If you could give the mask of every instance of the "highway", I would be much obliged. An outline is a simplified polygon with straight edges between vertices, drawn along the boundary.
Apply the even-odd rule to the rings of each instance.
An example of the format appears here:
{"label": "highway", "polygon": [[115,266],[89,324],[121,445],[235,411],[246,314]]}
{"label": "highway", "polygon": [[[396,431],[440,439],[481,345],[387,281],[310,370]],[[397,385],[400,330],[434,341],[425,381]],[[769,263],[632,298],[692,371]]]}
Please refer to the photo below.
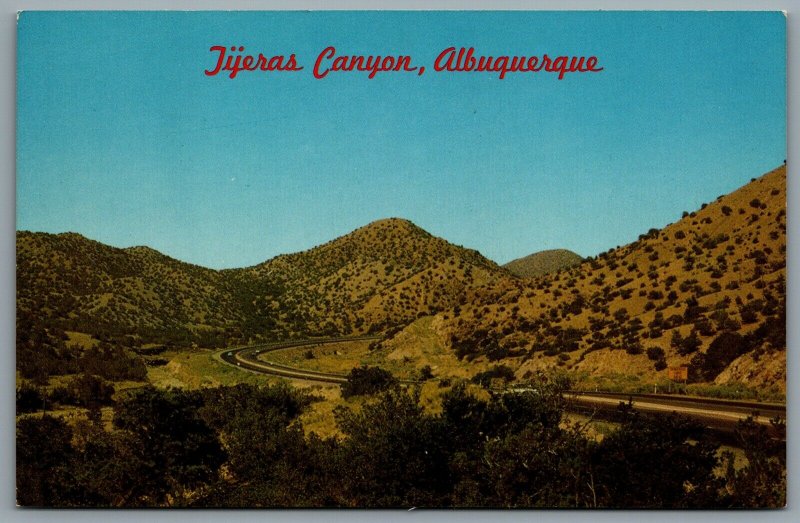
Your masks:
{"label": "highway", "polygon": [[786,407],[781,404],[707,398],[689,396],[658,394],[635,394],[571,391],[565,395],[570,410],[588,413],[606,414],[616,409],[620,402],[631,401],[634,408],[642,412],[661,414],[675,412],[694,419],[710,428],[724,432],[731,432],[738,422],[752,415],[757,423],[770,426],[770,419],[777,417],[786,420]]}
{"label": "highway", "polygon": [[[786,407],[782,404],[718,399],[666,394],[638,394],[603,392],[570,391],[564,394],[569,410],[596,415],[610,412],[616,409],[620,402],[632,402],[633,407],[642,412],[655,413],[666,413],[675,412],[697,420],[713,429],[729,433],[738,422],[757,412],[756,422],[766,425],[770,424],[770,419],[777,417],[786,420]],[[214,354],[223,362],[243,370],[295,379],[339,384],[346,381],[346,375],[301,369],[260,360],[259,355],[280,350],[308,347],[352,341],[374,341],[381,338],[373,336],[362,336],[286,341],[226,349]],[[513,387],[512,391],[522,391],[526,388]],[[401,381],[412,385],[415,381]]]}
{"label": "highway", "polygon": [[300,369],[264,361],[257,359],[260,354],[272,352],[279,350],[292,349],[352,341],[375,341],[381,338],[372,336],[364,336],[360,337],[348,337],[298,340],[272,343],[227,349],[216,354],[223,362],[241,369],[259,373],[273,375],[295,379],[334,383],[342,383],[347,381],[346,375],[341,374],[329,373]]}

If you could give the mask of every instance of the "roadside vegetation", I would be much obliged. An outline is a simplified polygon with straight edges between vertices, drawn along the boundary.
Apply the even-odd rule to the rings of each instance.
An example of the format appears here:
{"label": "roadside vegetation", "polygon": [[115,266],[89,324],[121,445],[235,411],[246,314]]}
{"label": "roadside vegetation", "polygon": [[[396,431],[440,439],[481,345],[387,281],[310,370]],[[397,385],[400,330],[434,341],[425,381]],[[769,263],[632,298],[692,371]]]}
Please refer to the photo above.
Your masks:
{"label": "roadside vegetation", "polygon": [[137,507],[160,506],[213,507],[570,507],[679,508],[778,507],[785,505],[785,445],[767,437],[767,429],[749,420],[741,423],[736,433],[748,464],[737,469],[729,452],[720,454],[718,446],[700,426],[678,416],[648,417],[621,405],[615,418],[616,426],[599,439],[587,433],[587,423],[566,419],[561,392],[568,382],[539,376],[527,392],[475,395],[462,382],[444,394],[440,413],[427,412],[420,404],[419,390],[395,385],[373,395],[356,410],[343,405],[334,412],[341,436],[323,438],[304,432],[297,420],[315,399],[306,393],[284,385],[260,387],[242,385],[189,391],[148,387],[130,392],[114,406],[113,422],[107,426],[95,418],[69,423],[51,414],[22,416],[17,425],[17,501],[24,506],[69,507]]}

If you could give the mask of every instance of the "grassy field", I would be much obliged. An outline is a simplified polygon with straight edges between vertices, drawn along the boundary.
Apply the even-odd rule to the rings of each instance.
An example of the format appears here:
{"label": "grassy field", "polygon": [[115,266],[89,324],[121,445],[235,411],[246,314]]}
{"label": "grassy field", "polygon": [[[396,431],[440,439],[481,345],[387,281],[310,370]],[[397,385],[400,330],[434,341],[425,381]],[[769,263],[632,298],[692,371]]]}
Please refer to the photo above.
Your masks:
{"label": "grassy field", "polygon": [[207,387],[228,386],[242,383],[256,385],[264,385],[278,382],[278,378],[244,371],[225,364],[213,357],[213,351],[205,349],[185,349],[183,350],[166,352],[161,356],[169,361],[166,365],[148,368],[148,379],[154,386],[162,388],[173,387],[193,389]]}
{"label": "grassy field", "polygon": [[369,350],[370,342],[358,341],[321,345],[263,353],[260,359],[274,363],[304,369],[345,375],[352,369],[361,365],[378,366],[387,370],[399,379],[412,380],[418,379],[421,369],[426,366],[430,366],[434,376],[440,378],[460,378],[467,379],[489,366],[479,362],[468,363],[460,360],[444,347],[431,327],[432,317],[424,317],[412,323],[400,336],[385,346],[377,350]]}
{"label": "grassy field", "polygon": [[[192,389],[207,387],[230,386],[242,383],[254,385],[268,385],[287,380],[295,387],[306,391],[316,398],[299,420],[307,432],[313,432],[322,437],[326,437],[340,434],[336,426],[334,411],[339,406],[358,410],[365,400],[357,397],[346,400],[342,399],[339,385],[297,380],[291,380],[249,372],[226,364],[215,358],[213,351],[202,349],[164,352],[163,358],[170,360],[165,366],[148,368],[148,378],[153,385],[160,388],[173,387]],[[305,355],[307,348],[281,350],[269,354],[270,361],[296,367],[345,374],[354,367],[363,363],[374,364],[366,342],[349,342],[340,344],[322,345],[311,348],[315,358],[307,359]],[[431,383],[423,387],[423,403],[433,408],[438,408],[438,398],[434,393],[439,384]]]}
{"label": "grassy field", "polygon": [[319,345],[294,349],[287,349],[259,354],[260,360],[302,369],[346,375],[350,370],[363,364],[375,365],[374,360],[369,351],[369,342],[365,341],[341,342],[340,343]]}

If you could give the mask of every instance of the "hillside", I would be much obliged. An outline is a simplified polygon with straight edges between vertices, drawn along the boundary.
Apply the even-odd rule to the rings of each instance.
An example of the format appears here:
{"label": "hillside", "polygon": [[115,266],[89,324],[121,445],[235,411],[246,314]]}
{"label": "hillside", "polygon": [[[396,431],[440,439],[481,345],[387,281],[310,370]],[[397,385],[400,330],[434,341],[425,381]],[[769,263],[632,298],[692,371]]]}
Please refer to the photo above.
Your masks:
{"label": "hillside", "polygon": [[263,293],[252,295],[253,310],[248,313],[260,318],[275,318],[287,324],[293,333],[338,334],[371,332],[406,323],[421,315],[429,315],[453,306],[465,290],[495,281],[508,273],[475,251],[453,245],[428,233],[407,220],[394,218],[376,221],[349,234],[307,251],[295,254],[279,256],[252,268],[231,272],[230,277],[238,281],[269,281],[281,291],[269,300]]}
{"label": "hillside", "polygon": [[[685,216],[662,229],[650,229],[635,242],[588,259],[573,268],[534,279],[506,279],[469,291],[461,306],[437,315],[430,325],[440,340],[461,358],[477,362],[496,361],[512,368],[520,379],[539,369],[560,367],[581,375],[614,380],[622,376],[644,383],[665,377],[667,366],[689,365],[692,381],[738,382],[785,391],[786,170],[783,166]],[[393,339],[383,343],[391,349]]]}
{"label": "hillside", "polygon": [[242,320],[239,307],[226,287],[224,276],[219,272],[175,260],[146,247],[123,249],[108,246],[73,233],[57,234],[17,232],[17,299],[18,319],[30,316],[42,324],[101,336],[118,335],[133,335],[151,341],[171,339],[177,343],[187,343],[201,333],[220,332]]}
{"label": "hillside", "polygon": [[452,306],[465,289],[492,281],[506,272],[476,252],[452,245],[403,220],[391,219],[375,222],[323,245],[301,253],[279,256],[252,268],[217,271],[177,261],[144,246],[119,250],[73,233],[53,234],[22,232],[17,233],[17,307],[22,326],[34,324],[106,337],[128,336],[142,342],[213,345],[223,345],[260,337],[278,339],[292,336],[346,334],[380,330],[409,322],[421,314],[431,314]]}
{"label": "hillside", "polygon": [[513,274],[520,277],[536,277],[551,273],[563,269],[569,268],[579,264],[583,258],[574,252],[564,249],[555,249],[537,252],[524,257],[513,260],[503,265],[503,267]]}

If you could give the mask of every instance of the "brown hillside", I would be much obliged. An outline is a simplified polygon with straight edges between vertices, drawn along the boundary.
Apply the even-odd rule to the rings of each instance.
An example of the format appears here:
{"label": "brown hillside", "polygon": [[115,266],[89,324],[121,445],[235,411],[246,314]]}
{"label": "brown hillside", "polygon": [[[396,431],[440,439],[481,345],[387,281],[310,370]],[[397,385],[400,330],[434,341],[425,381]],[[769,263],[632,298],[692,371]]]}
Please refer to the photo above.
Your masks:
{"label": "brown hillside", "polygon": [[537,252],[521,258],[516,259],[502,266],[513,274],[522,277],[536,277],[540,276],[578,265],[584,258],[571,251],[564,249],[556,249]]}
{"label": "brown hillside", "polygon": [[305,252],[277,257],[255,267],[241,271],[237,276],[256,280],[269,279],[284,289],[280,300],[261,301],[256,315],[301,319],[304,324],[295,326],[319,334],[360,333],[408,323],[419,315],[435,313],[453,305],[465,289],[491,282],[508,273],[475,251],[453,245],[426,232],[407,220],[393,218],[374,222],[351,233]]}
{"label": "brown hillside", "polygon": [[380,330],[405,324],[422,314],[433,314],[453,305],[465,289],[493,281],[508,273],[475,251],[458,247],[433,236],[405,220],[389,219],[373,223],[309,251],[277,257],[252,268],[217,271],[179,262],[144,246],[119,250],[71,233],[58,235],[24,232],[17,233],[18,319],[25,319],[21,325],[50,326],[102,336],[132,336],[140,341],[183,344],[222,345],[243,342],[253,338],[283,339],[295,336],[346,334]]}
{"label": "brown hillside", "polygon": [[[628,375],[643,383],[665,377],[665,366],[689,365],[695,381],[740,382],[785,391],[786,170],[783,166],[663,228],[652,229],[630,245],[611,250],[570,269],[531,280],[503,279],[469,292],[462,306],[441,315],[433,322],[441,338],[462,358],[498,360],[514,368],[520,378],[537,369],[558,366],[596,376]],[[719,338],[713,351],[708,348]]]}
{"label": "brown hillside", "polygon": [[74,233],[54,234],[17,232],[17,300],[18,318],[30,316],[38,323],[96,335],[129,334],[151,339],[172,338],[176,341],[189,341],[188,333],[220,331],[240,321],[237,305],[225,288],[223,277],[219,272],[177,261],[146,247],[119,249],[93,241]]}

